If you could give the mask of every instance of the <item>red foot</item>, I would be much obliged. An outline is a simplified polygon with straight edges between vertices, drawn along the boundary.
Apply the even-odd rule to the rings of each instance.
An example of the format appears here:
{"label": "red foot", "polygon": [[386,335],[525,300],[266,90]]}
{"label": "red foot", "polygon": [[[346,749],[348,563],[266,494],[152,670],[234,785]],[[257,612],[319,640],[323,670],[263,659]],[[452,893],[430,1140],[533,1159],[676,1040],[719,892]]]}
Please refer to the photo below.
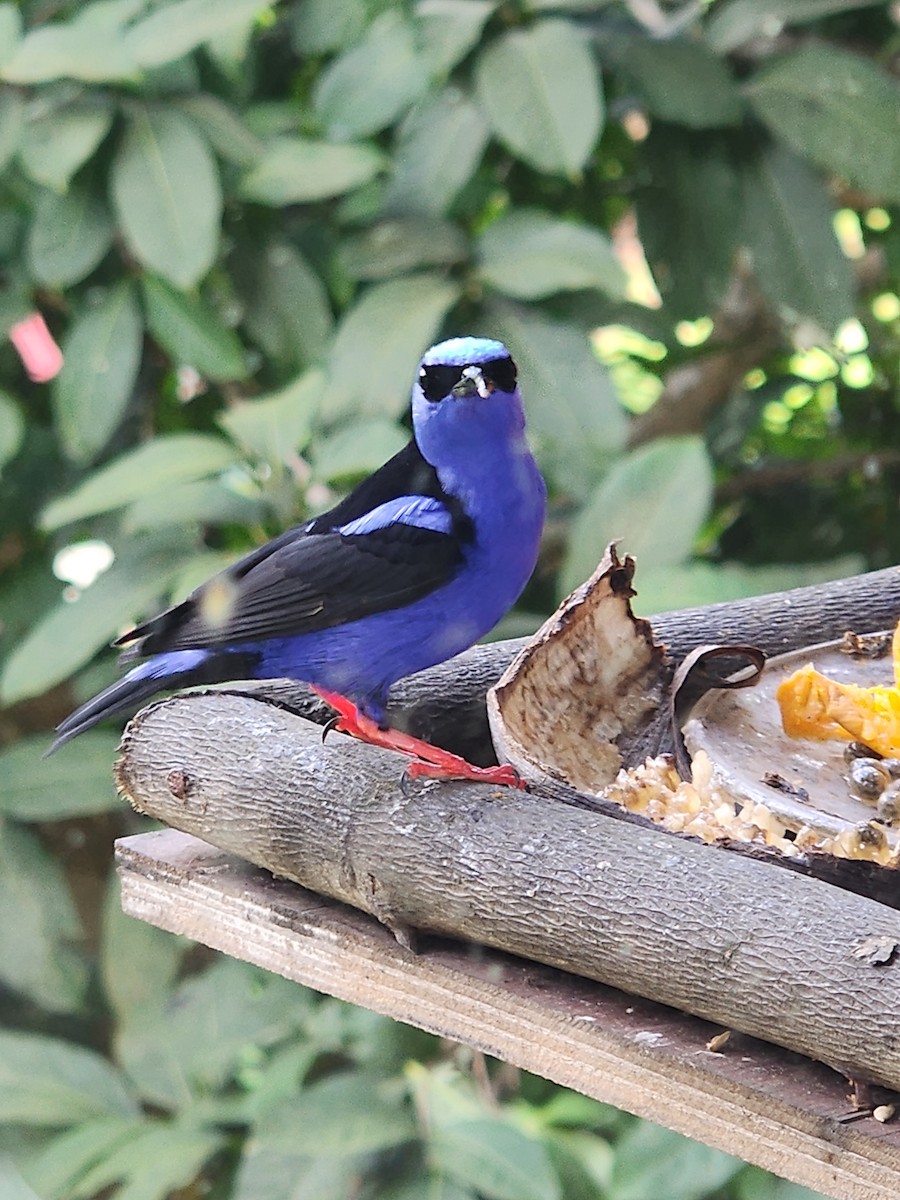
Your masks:
{"label": "red foot", "polygon": [[369,744],[398,751],[413,760],[406,766],[406,773],[411,778],[462,779],[516,787],[524,790],[525,785],[516,769],[507,765],[483,768],[471,764],[461,757],[401,731],[380,728],[375,721],[359,712],[355,704],[339,694],[313,686],[313,691],[339,714],[334,728]]}

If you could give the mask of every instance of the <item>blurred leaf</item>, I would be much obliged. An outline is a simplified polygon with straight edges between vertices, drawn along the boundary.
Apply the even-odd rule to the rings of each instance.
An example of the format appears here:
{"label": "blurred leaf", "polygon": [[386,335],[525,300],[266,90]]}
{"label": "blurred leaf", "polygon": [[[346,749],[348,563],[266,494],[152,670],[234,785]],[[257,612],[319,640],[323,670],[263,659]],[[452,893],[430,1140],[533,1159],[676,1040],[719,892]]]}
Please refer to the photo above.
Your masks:
{"label": "blurred leaf", "polygon": [[0,473],[3,466],[14,458],[20,449],[25,431],[25,421],[20,409],[14,399],[5,392],[0,391]]}
{"label": "blurred leaf", "polygon": [[265,0],[176,0],[151,13],[131,26],[124,38],[124,49],[140,67],[155,67],[179,58],[205,43],[254,17],[266,7]]}
{"label": "blurred leaf", "polygon": [[110,180],[113,202],[126,241],[133,254],[148,268],[182,289],[190,287],[206,274],[216,257],[220,228],[222,198],[216,167],[208,146],[191,120],[172,109],[135,108],[123,139],[113,160]]}
{"label": "blurred leaf", "polygon": [[361,144],[336,144],[297,137],[275,137],[266,147],[260,160],[242,179],[240,191],[245,199],[277,207],[295,203],[319,200],[342,194],[366,183],[382,169],[384,162],[382,154],[372,147]]}
{"label": "blurred leaf", "polygon": [[554,1092],[550,1099],[539,1108],[538,1113],[542,1123],[551,1126],[588,1128],[594,1130],[614,1130],[620,1127],[623,1121],[622,1110],[577,1092],[562,1089]]}
{"label": "blurred leaf", "polygon": [[480,274],[487,282],[508,295],[522,299],[534,299],[567,289],[597,288],[619,299],[624,298],[625,274],[614,255],[610,241],[600,232],[586,225],[553,217],[538,210],[516,209],[501,217],[487,228],[479,240]]}
{"label": "blurred leaf", "polygon": [[186,940],[129,916],[122,911],[120,886],[116,874],[111,874],[107,888],[100,953],[100,963],[106,998],[121,1025],[131,1021],[141,1022],[160,1012],[168,999],[189,944]]}
{"label": "blurred leaf", "polygon": [[873,200],[900,201],[900,83],[865,58],[834,46],[805,45],[757,72],[748,85],[749,98],[760,117],[798,153],[846,177],[853,184],[871,193]]}
{"label": "blurred leaf", "polygon": [[0,67],[4,66],[14,55],[22,35],[22,16],[17,4],[10,2],[0,3]]}
{"label": "blurred leaf", "polygon": [[614,56],[620,68],[633,79],[640,95],[651,113],[667,121],[698,129],[735,125],[743,119],[743,104],[737,85],[725,62],[700,42],[683,38],[658,39],[645,36],[636,36],[616,46]]}
{"label": "blurred leaf", "polygon": [[51,740],[43,736],[25,737],[0,753],[0,767],[4,780],[4,789],[0,795],[0,813],[21,821],[49,821],[121,809],[121,801],[113,784],[112,771],[119,740],[118,735],[96,730],[86,732],[79,742],[77,758],[57,757],[40,761]]}
{"label": "blurred leaf", "polygon": [[123,515],[121,527],[126,534],[163,528],[170,525],[231,523],[249,525],[261,522],[266,517],[266,507],[259,495],[245,495],[228,486],[221,478],[172,484],[151,492],[130,504]]}
{"label": "blurred leaf", "polygon": [[263,144],[250,130],[237,112],[217,96],[207,93],[200,92],[177,97],[178,106],[192,118],[221,157],[241,167],[251,167],[263,154]]}
{"label": "blurred leaf", "polygon": [[24,1178],[15,1162],[8,1154],[0,1153],[0,1194],[7,1200],[42,1200]]}
{"label": "blurred leaf", "polygon": [[580,495],[598,475],[598,463],[623,445],[627,422],[608,373],[593,354],[587,334],[579,328],[555,322],[536,310],[495,300],[487,308],[483,326],[508,346],[520,370],[520,382],[532,439],[538,443],[539,459],[571,494]]}
{"label": "blurred leaf", "polygon": [[253,456],[270,463],[286,463],[306,447],[324,388],[324,373],[319,370],[313,370],[300,376],[277,392],[236,403],[218,417],[218,423],[231,437]]}
{"label": "blurred leaf", "polygon": [[181,1125],[160,1120],[147,1120],[137,1127],[131,1137],[118,1143],[83,1176],[71,1200],[86,1200],[119,1181],[123,1186],[115,1192],[116,1200],[168,1200],[175,1191],[187,1187],[195,1181],[205,1163],[222,1146],[223,1134],[187,1124]]}
{"label": "blurred leaf", "polygon": [[77,1185],[85,1173],[107,1157],[116,1148],[133,1137],[141,1129],[142,1119],[118,1116],[97,1117],[76,1125],[56,1137],[40,1152],[28,1166],[28,1176],[44,1200],[71,1200],[77,1194]]}
{"label": "blurred leaf", "polygon": [[141,281],[148,326],[154,338],[168,353],[174,364],[194,367],[201,376],[217,382],[247,378],[244,349],[236,333],[225,325],[217,314],[197,297],[180,291],[156,276],[144,274]]}
{"label": "blurred leaf", "polygon": [[24,170],[37,183],[60,192],[66,190],[73,175],[93,154],[110,129],[113,117],[113,111],[101,103],[76,101],[43,114],[40,108],[37,115],[27,120],[22,128],[19,157]]}
{"label": "blurred leaf", "polygon": [[0,1120],[25,1124],[69,1126],[96,1116],[115,1115],[133,1116],[137,1114],[137,1106],[120,1073],[102,1056],[83,1047],[58,1039],[32,1034],[0,1030]]}
{"label": "blurred leaf", "polygon": [[[136,75],[137,67],[122,42],[122,23],[143,7],[143,0],[125,0],[119,3],[106,3],[102,1],[81,5],[69,21],[42,24],[26,33],[17,46],[12,58],[5,62],[0,77],[11,83],[33,84],[65,79],[99,82],[130,79]],[[98,45],[102,45],[103,52],[98,54]]]}
{"label": "blurred leaf", "polygon": [[483,1116],[478,1119],[458,1122],[436,1129],[429,1138],[428,1156],[433,1167],[454,1179],[469,1185],[490,1200],[560,1200],[561,1189],[545,1147],[497,1118]]}
{"label": "blurred leaf", "polygon": [[158,600],[188,554],[186,544],[176,542],[170,533],[169,540],[144,538],[126,545],[110,569],[102,575],[73,602],[62,602],[36,623],[9,657],[0,678],[0,696],[6,704],[42,693],[71,675],[123,630],[123,626],[145,613],[149,605]]}
{"label": "blurred leaf", "polygon": [[[18,93],[10,89],[2,89],[0,93],[0,169],[3,169],[19,147],[23,125],[24,102]],[[0,34],[0,45],[2,45],[2,34]]]}
{"label": "blurred leaf", "polygon": [[744,1166],[739,1160],[648,1122],[641,1122],[631,1127],[617,1144],[612,1184],[608,1200],[646,1200],[647,1196],[665,1195],[667,1200],[699,1200],[723,1186]]}
{"label": "blurred leaf", "polygon": [[333,320],[327,292],[319,276],[291,242],[279,241],[240,247],[233,264],[238,288],[244,301],[244,323],[246,330],[271,359],[285,371],[296,370],[322,360],[332,330]]}
{"label": "blurred leaf", "polygon": [[412,26],[398,9],[389,9],[374,20],[362,41],[332,61],[319,78],[314,93],[314,108],[330,137],[336,141],[346,141],[371,135],[387,127],[422,94],[428,83],[428,64],[419,56]]}
{"label": "blurred leaf", "polygon": [[456,87],[448,87],[425,98],[400,125],[383,207],[387,213],[429,216],[442,216],[477,168],[488,140],[488,128],[484,115],[471,99]]}
{"label": "blurred leaf", "polygon": [[731,0],[715,5],[705,29],[706,39],[714,51],[723,55],[756,38],[772,36],[773,26],[779,30],[784,26],[808,22],[824,16],[875,6],[879,0]]}
{"label": "blurred leaf", "polygon": [[473,1190],[460,1184],[454,1180],[441,1175],[429,1175],[414,1179],[405,1184],[400,1184],[395,1187],[391,1187],[379,1193],[379,1200],[479,1200],[479,1195]]}
{"label": "blurred leaf", "polygon": [[132,394],[140,363],[143,323],[131,284],[123,280],[107,293],[96,307],[82,313],[70,326],[62,345],[65,364],[53,384],[52,396],[57,428],[67,456],[79,462],[89,461],[105,446],[119,425]]}
{"label": "blurred leaf", "polygon": [[344,481],[366,475],[377,469],[405,445],[410,438],[396,422],[378,418],[366,420],[357,420],[322,437],[317,438],[314,445],[313,466],[316,477],[327,482]]}
{"label": "blurred leaf", "polygon": [[320,1158],[272,1150],[254,1137],[246,1141],[230,1200],[343,1200],[354,1195],[366,1162],[351,1158]]}
{"label": "blurred leaf", "polygon": [[388,220],[371,226],[358,236],[346,238],[340,247],[342,265],[349,275],[356,279],[386,279],[420,267],[438,265],[448,265],[462,261],[467,257],[468,243],[459,228],[448,221],[414,219]]}
{"label": "blurred leaf", "polygon": [[781,145],[763,145],[755,155],[745,157],[743,168],[744,211],[741,232],[753,270],[765,295],[774,304],[790,311],[788,316],[811,318],[819,324],[827,337],[854,311],[855,286],[852,269],[835,236],[832,222],[834,207],[823,184],[814,170]]}
{"label": "blurred leaf", "polygon": [[[87,977],[85,963],[72,945],[82,938],[81,928],[62,869],[31,832],[5,821],[0,824],[0,910],[16,916],[0,924],[0,979],[8,987],[25,995],[49,1012],[70,1012],[78,1009],[83,1000]],[[0,1120],[41,1124],[49,1122],[20,1115],[17,1098],[4,1096],[10,1085],[5,1059],[3,1033],[0,1029]],[[36,775],[40,770],[40,761],[35,757],[30,767]]]}
{"label": "blurred leaf", "polygon": [[731,278],[737,246],[741,198],[739,174],[734,159],[733,142],[721,135],[692,133],[677,127],[656,122],[642,148],[643,168],[648,181],[637,191],[637,213],[640,235],[656,284],[672,317],[693,319],[716,311]]}
{"label": "blurred leaf", "polygon": [[539,170],[578,178],[602,131],[603,107],[599,76],[589,45],[574,25],[567,21],[546,19],[525,30],[519,29],[503,34],[480,53],[476,70],[478,95],[496,135],[517,155]]}
{"label": "blurred leaf", "polygon": [[761,1169],[751,1166],[743,1169],[734,1180],[733,1187],[736,1200],[827,1200],[823,1195],[784,1179],[776,1177]]}
{"label": "blurred leaf", "polygon": [[322,413],[329,419],[353,411],[359,416],[397,416],[408,406],[418,360],[434,339],[445,314],[455,302],[459,293],[459,286],[435,274],[421,274],[381,283],[370,288],[359,302],[345,314],[338,328],[328,359],[328,382]]}
{"label": "blurred leaf", "polygon": [[40,515],[39,524],[45,530],[53,530],[74,521],[118,508],[171,484],[186,482],[218,473],[238,461],[237,451],[223,439],[211,435],[187,433],[162,435],[120,456],[93,472],[69,494],[51,502]]}
{"label": "blurred leaf", "polygon": [[432,78],[442,78],[477,45],[485,24],[497,6],[497,0],[419,0],[414,9],[414,16],[422,49],[422,57]]}
{"label": "blurred leaf", "polygon": [[112,245],[113,227],[105,205],[83,185],[75,184],[62,194],[51,191],[42,192],[35,206],[26,248],[30,268],[37,283],[52,288],[65,288],[79,282],[91,273],[106,255]]}
{"label": "blurred leaf", "polygon": [[412,1113],[407,1106],[385,1100],[379,1096],[375,1079],[354,1071],[336,1074],[305,1088],[289,1104],[269,1111],[256,1126],[254,1135],[266,1149],[318,1157],[353,1157],[399,1146],[417,1137],[417,1127]]}
{"label": "blurred leaf", "polygon": [[594,570],[610,540],[620,539],[620,551],[634,556],[638,564],[638,587],[642,572],[683,562],[692,553],[694,542],[712,504],[712,468],[701,437],[660,438],[616,461],[572,525],[570,543],[561,578],[561,589],[565,594],[584,581]]}
{"label": "blurred leaf", "polygon": [[369,17],[369,6],[365,0],[306,0],[302,4],[295,6],[290,13],[292,44],[296,51],[302,55],[310,55],[339,50],[356,42],[363,33]]}

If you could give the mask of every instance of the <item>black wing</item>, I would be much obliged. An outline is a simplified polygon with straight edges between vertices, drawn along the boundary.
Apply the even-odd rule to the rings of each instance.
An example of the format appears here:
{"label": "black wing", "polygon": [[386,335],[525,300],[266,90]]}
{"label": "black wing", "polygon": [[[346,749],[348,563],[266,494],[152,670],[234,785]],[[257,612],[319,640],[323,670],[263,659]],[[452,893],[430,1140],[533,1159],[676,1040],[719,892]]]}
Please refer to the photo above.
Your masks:
{"label": "black wing", "polygon": [[[462,564],[463,544],[471,538],[471,526],[457,501],[444,493],[433,469],[423,458],[413,442],[334,508],[308,524],[289,531],[242,558],[196,590],[187,600],[121,637],[116,645],[142,640],[132,651],[146,656],[164,651],[259,640],[316,631],[416,601],[449,581]],[[397,522],[365,533],[343,534],[338,529],[398,496],[416,494],[438,498],[452,514],[450,534]]]}

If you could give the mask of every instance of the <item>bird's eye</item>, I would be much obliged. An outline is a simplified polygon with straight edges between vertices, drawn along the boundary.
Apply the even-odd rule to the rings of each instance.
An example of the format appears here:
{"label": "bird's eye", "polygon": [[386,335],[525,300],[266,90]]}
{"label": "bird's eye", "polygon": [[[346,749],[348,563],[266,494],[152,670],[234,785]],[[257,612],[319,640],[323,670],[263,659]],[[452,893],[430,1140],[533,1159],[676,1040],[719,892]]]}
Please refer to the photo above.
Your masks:
{"label": "bird's eye", "polygon": [[485,379],[493,384],[500,390],[507,393],[513,392],[517,384],[517,369],[511,357],[500,358],[483,364],[482,371]]}
{"label": "bird's eye", "polygon": [[445,398],[462,377],[462,367],[442,365],[423,366],[419,373],[419,384],[426,399],[430,402],[435,403],[439,402]]}

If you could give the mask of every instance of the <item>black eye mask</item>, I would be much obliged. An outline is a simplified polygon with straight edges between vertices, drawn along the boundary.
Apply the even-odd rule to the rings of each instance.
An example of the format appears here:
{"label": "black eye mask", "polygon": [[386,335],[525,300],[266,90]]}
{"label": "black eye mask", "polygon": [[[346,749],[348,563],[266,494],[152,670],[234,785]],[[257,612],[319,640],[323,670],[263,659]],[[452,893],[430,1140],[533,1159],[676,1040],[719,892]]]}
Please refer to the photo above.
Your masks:
{"label": "black eye mask", "polygon": [[517,379],[516,367],[512,359],[507,357],[482,364],[464,364],[460,366],[442,365],[422,366],[419,375],[419,384],[426,399],[432,403],[438,403],[448,396],[453,388],[463,377],[463,372],[468,365],[479,365],[485,380],[504,392],[510,393],[515,390]]}

